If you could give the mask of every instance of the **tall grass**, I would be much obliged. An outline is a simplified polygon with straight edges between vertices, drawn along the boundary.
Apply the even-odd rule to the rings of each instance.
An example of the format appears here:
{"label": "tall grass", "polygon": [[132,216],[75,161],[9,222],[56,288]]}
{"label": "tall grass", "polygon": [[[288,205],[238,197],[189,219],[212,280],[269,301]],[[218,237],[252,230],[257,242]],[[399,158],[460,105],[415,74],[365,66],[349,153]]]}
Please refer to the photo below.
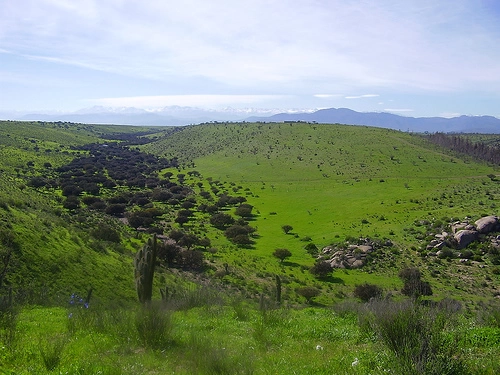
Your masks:
{"label": "tall grass", "polygon": [[436,307],[432,308],[424,306],[415,301],[393,302],[392,301],[374,301],[367,305],[369,322],[364,326],[372,329],[380,339],[395,356],[398,367],[403,374],[422,374],[451,375],[468,374],[467,370],[458,347],[459,338],[452,328],[453,316],[449,314],[449,310]]}
{"label": "tall grass", "polygon": [[44,339],[40,339],[39,344],[39,351],[41,356],[42,362],[46,370],[51,371],[55,370],[59,365],[62,359],[63,351],[68,342],[68,338],[64,335],[58,334]]}
{"label": "tall grass", "polygon": [[170,333],[172,328],[170,312],[157,303],[149,303],[144,305],[137,311],[135,324],[140,342],[147,348],[158,349],[166,349],[172,342]]}

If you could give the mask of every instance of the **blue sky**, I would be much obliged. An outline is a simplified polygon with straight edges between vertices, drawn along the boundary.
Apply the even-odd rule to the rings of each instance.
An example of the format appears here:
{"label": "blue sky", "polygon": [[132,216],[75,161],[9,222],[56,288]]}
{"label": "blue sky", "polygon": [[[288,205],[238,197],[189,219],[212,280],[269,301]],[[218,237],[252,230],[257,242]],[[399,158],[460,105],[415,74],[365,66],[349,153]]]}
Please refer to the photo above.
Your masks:
{"label": "blue sky", "polygon": [[71,111],[93,106],[153,108],[174,105],[214,108],[226,107],[287,108],[313,108],[345,107],[360,111],[384,111],[410,116],[500,115],[500,1],[494,0],[241,0],[143,0],[2,0],[0,19],[0,110],[35,111]]}

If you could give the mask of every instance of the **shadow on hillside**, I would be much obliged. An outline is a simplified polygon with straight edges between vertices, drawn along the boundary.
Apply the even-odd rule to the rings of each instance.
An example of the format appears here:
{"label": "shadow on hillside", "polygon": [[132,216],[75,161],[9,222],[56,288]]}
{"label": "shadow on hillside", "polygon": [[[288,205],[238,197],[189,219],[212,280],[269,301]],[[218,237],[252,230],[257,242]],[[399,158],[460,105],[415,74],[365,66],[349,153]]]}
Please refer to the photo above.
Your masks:
{"label": "shadow on hillside", "polygon": [[321,281],[332,283],[345,285],[345,284],[344,280],[338,277],[330,276],[325,277],[321,278]]}
{"label": "shadow on hillside", "polygon": [[299,267],[300,267],[300,264],[293,262],[287,261],[283,261],[282,266]]}

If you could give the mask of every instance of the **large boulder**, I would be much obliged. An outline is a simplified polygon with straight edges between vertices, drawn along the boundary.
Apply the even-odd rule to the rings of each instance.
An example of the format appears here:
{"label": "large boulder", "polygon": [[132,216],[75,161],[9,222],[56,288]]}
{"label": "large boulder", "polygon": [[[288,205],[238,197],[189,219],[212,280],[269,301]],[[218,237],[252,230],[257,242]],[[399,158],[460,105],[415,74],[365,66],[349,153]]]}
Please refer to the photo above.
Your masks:
{"label": "large boulder", "polygon": [[480,233],[474,230],[459,230],[456,234],[455,232],[454,239],[456,240],[458,249],[462,249],[466,247],[471,243],[478,239]]}
{"label": "large boulder", "polygon": [[498,227],[499,221],[497,216],[488,216],[481,218],[475,222],[476,230],[480,233],[489,233],[493,231]]}

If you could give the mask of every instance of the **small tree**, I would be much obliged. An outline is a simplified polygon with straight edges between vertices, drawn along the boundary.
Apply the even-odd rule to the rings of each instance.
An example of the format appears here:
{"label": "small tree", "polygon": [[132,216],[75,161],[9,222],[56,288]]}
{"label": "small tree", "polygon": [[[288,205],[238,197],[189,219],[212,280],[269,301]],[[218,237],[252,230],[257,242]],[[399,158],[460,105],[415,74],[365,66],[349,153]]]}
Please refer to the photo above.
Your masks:
{"label": "small tree", "polygon": [[252,216],[252,212],[253,206],[249,204],[244,203],[242,204],[236,208],[235,213],[237,216],[244,217],[250,217]]}
{"label": "small tree", "polygon": [[288,249],[284,248],[278,248],[273,252],[273,256],[279,259],[281,264],[284,260],[292,256],[292,254]]}
{"label": "small tree", "polygon": [[284,225],[283,224],[282,229],[286,235],[287,234],[290,233],[293,229],[294,228],[290,225]]}
{"label": "small tree", "polygon": [[318,278],[325,278],[330,275],[333,270],[331,264],[325,261],[317,261],[313,267],[311,267],[310,272]]}
{"label": "small tree", "polygon": [[413,267],[409,267],[404,269],[400,271],[398,275],[404,283],[404,285],[401,292],[405,295],[409,297],[416,298],[423,296],[429,296],[433,294],[432,289],[429,283],[421,280],[421,273],[418,269]]}
{"label": "small tree", "polygon": [[320,290],[314,287],[308,286],[304,287],[301,287],[296,290],[297,294],[298,294],[306,299],[307,303],[311,303],[312,299],[320,295]]}

